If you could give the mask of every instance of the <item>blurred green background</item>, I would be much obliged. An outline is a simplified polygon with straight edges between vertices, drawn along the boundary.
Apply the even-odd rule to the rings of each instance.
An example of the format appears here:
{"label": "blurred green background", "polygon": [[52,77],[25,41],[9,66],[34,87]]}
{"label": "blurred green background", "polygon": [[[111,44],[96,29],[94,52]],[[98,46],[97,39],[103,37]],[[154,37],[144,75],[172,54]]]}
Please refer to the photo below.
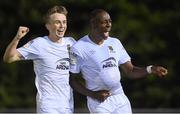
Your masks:
{"label": "blurred green background", "polygon": [[[76,40],[88,33],[89,28],[88,15],[94,8],[101,8],[107,10],[110,14],[113,21],[112,26],[113,24],[111,36],[119,38],[131,57],[134,65],[142,66],[151,65],[149,64],[161,65],[165,67],[170,71],[166,78],[160,78],[154,75],[138,80],[129,80],[122,72],[122,83],[125,92],[131,102],[134,112],[140,112],[145,109],[149,109],[158,110],[162,112],[166,110],[177,111],[180,107],[180,88],[179,84],[180,80],[180,72],[179,68],[180,60],[177,58],[180,58],[179,52],[180,48],[180,0],[0,0],[0,54],[1,58],[0,65],[0,112],[34,112],[35,108],[36,89],[34,83],[35,76],[33,70],[33,65],[31,61],[23,61],[10,64],[4,63],[2,59],[6,47],[16,34],[17,30],[20,25],[27,26],[30,28],[30,32],[22,40],[18,45],[21,46],[31,39],[40,36],[48,35],[48,33],[44,26],[43,20],[42,18],[47,9],[54,5],[63,5],[69,10],[68,19],[68,28],[65,36],[73,36]],[[86,111],[86,97],[74,92],[75,100],[75,108],[76,112]]]}

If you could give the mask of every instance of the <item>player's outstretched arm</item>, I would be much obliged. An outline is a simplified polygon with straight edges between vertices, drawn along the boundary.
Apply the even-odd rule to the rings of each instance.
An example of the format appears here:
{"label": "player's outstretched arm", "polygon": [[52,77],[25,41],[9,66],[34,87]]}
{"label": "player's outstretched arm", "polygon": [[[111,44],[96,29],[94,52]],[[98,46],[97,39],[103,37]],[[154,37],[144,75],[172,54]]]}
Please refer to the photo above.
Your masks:
{"label": "player's outstretched arm", "polygon": [[152,65],[142,68],[144,67],[139,67],[135,66],[130,62],[132,61],[129,61],[121,65],[121,67],[125,73],[126,73],[129,78],[133,78],[134,79],[144,77],[148,75],[149,74],[154,74],[159,76],[160,77],[165,77],[163,76],[167,75],[168,71],[167,69],[161,66],[158,66]]}
{"label": "player's outstretched arm", "polygon": [[21,38],[22,38],[29,32],[29,28],[28,27],[20,26],[18,29],[17,33],[13,40],[11,42],[7,47],[4,54],[3,59],[3,61],[9,63],[20,60],[21,59],[21,55],[17,50],[17,46]]}

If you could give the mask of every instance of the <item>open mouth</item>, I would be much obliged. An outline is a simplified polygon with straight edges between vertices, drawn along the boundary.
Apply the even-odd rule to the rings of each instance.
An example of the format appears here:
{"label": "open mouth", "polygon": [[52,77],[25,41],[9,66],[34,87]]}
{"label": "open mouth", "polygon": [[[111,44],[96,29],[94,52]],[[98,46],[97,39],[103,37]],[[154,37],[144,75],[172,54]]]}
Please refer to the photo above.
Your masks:
{"label": "open mouth", "polygon": [[104,32],[103,34],[103,38],[106,39],[109,37],[109,32]]}
{"label": "open mouth", "polygon": [[58,33],[64,32],[64,29],[58,29],[57,32],[60,32]]}
{"label": "open mouth", "polygon": [[62,37],[64,34],[64,29],[59,29],[56,31],[56,35],[60,37]]}
{"label": "open mouth", "polygon": [[109,26],[107,27],[106,28],[107,33],[108,32],[111,31],[111,27]]}

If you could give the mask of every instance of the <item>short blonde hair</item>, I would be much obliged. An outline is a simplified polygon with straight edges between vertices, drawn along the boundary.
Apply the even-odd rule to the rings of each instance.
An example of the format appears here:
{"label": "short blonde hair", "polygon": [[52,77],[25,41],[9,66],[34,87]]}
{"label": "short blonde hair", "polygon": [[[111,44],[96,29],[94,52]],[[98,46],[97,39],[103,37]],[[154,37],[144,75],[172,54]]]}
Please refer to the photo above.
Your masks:
{"label": "short blonde hair", "polygon": [[68,12],[66,8],[63,6],[55,6],[49,9],[44,17],[45,24],[46,22],[47,24],[49,22],[49,18],[52,14],[56,13],[60,13],[65,15],[66,17],[68,13]]}

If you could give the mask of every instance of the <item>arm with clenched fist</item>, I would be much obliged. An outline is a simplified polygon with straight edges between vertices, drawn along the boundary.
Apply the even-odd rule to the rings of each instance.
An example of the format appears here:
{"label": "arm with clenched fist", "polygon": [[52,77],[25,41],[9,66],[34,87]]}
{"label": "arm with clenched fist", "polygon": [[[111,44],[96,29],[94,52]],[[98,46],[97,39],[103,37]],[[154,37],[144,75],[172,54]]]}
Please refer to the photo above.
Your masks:
{"label": "arm with clenched fist", "polygon": [[20,60],[22,55],[17,51],[17,46],[21,38],[22,38],[29,32],[29,28],[28,27],[20,26],[18,29],[17,33],[13,40],[11,42],[7,47],[5,53],[3,57],[3,60],[8,63],[12,63],[12,62]]}

